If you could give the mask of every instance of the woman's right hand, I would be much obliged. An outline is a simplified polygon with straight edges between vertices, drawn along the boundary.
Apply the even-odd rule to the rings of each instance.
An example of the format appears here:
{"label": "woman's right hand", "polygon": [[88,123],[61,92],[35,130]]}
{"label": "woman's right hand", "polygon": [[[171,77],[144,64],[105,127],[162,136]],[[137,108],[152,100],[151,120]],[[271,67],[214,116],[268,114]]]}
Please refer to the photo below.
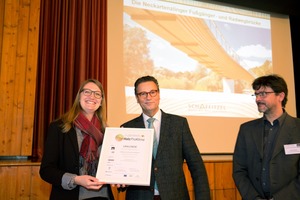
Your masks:
{"label": "woman's right hand", "polygon": [[78,185],[80,185],[86,188],[86,189],[97,190],[98,190],[106,183],[102,182],[101,182],[96,178],[92,176],[88,175],[79,175],[81,176],[76,176],[74,180],[74,183]]}

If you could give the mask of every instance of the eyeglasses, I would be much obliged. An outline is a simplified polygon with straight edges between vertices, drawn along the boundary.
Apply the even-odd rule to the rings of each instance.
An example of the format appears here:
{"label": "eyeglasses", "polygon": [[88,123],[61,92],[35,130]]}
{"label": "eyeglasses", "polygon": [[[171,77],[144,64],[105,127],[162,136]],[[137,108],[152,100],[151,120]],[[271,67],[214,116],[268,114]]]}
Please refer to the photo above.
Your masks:
{"label": "eyeglasses", "polygon": [[94,93],[94,97],[98,99],[102,98],[102,96],[101,92],[97,91],[93,91],[89,89],[82,89],[81,93],[82,92],[85,96],[91,96],[92,94],[93,93]]}
{"label": "eyeglasses", "polygon": [[268,94],[273,93],[277,93],[275,92],[264,92],[266,91],[262,92],[255,93],[251,96],[259,97],[258,96],[262,98],[265,98]]}
{"label": "eyeglasses", "polygon": [[152,90],[149,92],[143,92],[137,93],[138,96],[142,98],[147,98],[148,95],[152,96],[150,97],[155,97],[157,95],[158,91],[159,90]]}

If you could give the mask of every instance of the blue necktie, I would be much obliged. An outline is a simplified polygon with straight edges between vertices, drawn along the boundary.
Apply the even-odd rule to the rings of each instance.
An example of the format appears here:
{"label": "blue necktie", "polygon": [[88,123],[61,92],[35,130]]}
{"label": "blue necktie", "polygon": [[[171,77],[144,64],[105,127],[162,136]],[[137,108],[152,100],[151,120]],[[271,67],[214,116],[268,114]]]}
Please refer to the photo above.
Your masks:
{"label": "blue necktie", "polygon": [[[153,148],[153,156],[155,160],[156,156],[158,144],[155,130],[153,123],[155,119],[156,118],[150,118],[147,120],[148,124],[148,128],[152,128],[154,129],[154,133]],[[154,187],[157,191],[158,190],[157,183],[155,180]]]}
{"label": "blue necktie", "polygon": [[147,120],[148,124],[148,128],[152,128],[154,129],[154,133],[153,148],[153,157],[156,158],[156,156],[158,144],[155,131],[153,124],[153,123],[155,119],[156,118],[150,118]]}

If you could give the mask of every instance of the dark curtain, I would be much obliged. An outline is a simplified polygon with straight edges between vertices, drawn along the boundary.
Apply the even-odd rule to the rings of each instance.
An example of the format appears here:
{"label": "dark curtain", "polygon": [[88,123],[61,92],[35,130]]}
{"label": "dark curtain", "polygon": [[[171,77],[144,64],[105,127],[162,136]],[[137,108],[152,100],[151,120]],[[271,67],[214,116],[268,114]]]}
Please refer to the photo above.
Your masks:
{"label": "dark curtain", "polygon": [[300,58],[299,54],[300,50],[300,37],[299,39],[300,34],[300,30],[299,26],[300,22],[300,14],[296,15],[290,15],[291,36],[292,42],[293,59],[294,69],[294,77],[295,85],[296,101],[296,105],[297,117],[300,118],[300,79],[298,78],[300,73]]}
{"label": "dark curtain", "polygon": [[106,4],[107,0],[41,0],[41,5],[39,38],[38,65],[36,94],[32,159],[36,160],[41,158],[43,153],[44,143],[49,123],[71,108],[78,89],[82,81],[89,78],[94,78],[99,80],[103,85],[106,92],[107,75],[106,36],[106,27],[107,22],[106,17]]}

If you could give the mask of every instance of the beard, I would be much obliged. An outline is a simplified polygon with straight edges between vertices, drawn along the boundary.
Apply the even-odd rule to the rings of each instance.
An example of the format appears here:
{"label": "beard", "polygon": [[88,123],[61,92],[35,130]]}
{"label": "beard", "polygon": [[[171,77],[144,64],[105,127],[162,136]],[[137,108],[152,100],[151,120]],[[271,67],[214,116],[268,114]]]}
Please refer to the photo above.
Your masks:
{"label": "beard", "polygon": [[258,108],[258,111],[261,113],[266,113],[267,114],[269,110],[269,108],[265,103],[259,102],[257,104]]}

